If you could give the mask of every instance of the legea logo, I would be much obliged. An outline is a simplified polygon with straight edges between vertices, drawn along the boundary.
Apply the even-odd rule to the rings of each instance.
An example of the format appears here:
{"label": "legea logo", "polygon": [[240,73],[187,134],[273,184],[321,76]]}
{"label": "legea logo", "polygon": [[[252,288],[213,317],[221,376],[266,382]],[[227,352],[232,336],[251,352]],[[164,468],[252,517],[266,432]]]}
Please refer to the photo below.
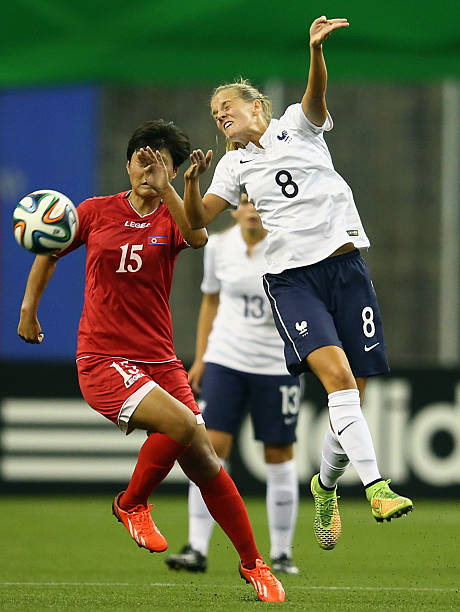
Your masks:
{"label": "legea logo", "polygon": [[150,222],[140,222],[130,221],[126,220],[124,226],[127,227],[134,228],[138,229],[150,227]]}

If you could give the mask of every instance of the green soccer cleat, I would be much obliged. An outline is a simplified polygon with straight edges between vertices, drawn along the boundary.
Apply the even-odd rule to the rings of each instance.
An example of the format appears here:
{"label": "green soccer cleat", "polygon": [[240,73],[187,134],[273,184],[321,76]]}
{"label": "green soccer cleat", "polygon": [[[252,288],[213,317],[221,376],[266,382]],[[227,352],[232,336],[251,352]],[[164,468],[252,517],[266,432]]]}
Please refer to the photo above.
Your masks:
{"label": "green soccer cleat", "polygon": [[400,496],[392,491],[389,486],[390,480],[386,481],[382,480],[366,488],[366,496],[371,505],[372,513],[377,522],[390,521],[405,515],[413,510],[413,503],[411,499]]}
{"label": "green soccer cleat", "polygon": [[332,491],[328,491],[322,488],[319,483],[319,474],[315,474],[311,481],[311,491],[314,498],[315,507],[314,530],[317,541],[320,547],[326,550],[330,550],[334,548],[341,535],[341,521],[338,506],[337,487]]}

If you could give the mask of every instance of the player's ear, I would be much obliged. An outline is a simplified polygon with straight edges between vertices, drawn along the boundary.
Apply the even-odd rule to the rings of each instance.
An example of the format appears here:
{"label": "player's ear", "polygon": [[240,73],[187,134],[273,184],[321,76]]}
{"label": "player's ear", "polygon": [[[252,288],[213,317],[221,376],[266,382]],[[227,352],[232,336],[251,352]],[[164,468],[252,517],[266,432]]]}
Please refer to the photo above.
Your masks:
{"label": "player's ear", "polygon": [[130,164],[130,161],[128,160],[126,164],[126,170],[129,175]]}
{"label": "player's ear", "polygon": [[262,104],[260,100],[258,99],[257,99],[253,101],[253,109],[256,114],[260,113],[262,110]]}

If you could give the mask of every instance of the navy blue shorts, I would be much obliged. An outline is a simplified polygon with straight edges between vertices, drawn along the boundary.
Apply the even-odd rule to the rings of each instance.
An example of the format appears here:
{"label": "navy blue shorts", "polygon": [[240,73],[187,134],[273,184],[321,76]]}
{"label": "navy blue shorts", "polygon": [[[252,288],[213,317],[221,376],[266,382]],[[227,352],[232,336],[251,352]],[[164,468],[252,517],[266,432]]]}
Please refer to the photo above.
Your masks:
{"label": "navy blue shorts", "polygon": [[376,295],[366,264],[357,249],[348,253],[328,258],[315,264],[286,270],[280,274],[264,274],[264,287],[270,302],[277,328],[285,344],[285,357],[288,371],[294,375],[309,370],[306,358],[312,351],[321,347],[333,345],[343,348],[355,377],[365,377],[389,371],[386,353],[381,316]]}
{"label": "navy blue shorts", "polygon": [[202,388],[199,403],[207,428],[236,435],[244,417],[249,411],[253,423],[255,438],[267,444],[290,444],[296,441],[295,433],[300,403],[300,384],[298,376],[284,375],[262,375],[243,372],[213,363],[206,363],[202,381]]}

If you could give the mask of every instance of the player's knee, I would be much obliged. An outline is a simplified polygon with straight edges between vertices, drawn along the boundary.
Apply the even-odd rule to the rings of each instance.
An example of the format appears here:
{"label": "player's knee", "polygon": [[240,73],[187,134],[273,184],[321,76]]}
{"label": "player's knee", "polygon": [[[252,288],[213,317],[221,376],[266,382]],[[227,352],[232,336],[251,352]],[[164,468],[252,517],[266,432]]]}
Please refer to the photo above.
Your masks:
{"label": "player's knee", "polygon": [[216,476],[222,468],[222,465],[218,457],[214,454],[206,451],[194,467],[192,474],[193,475],[192,480],[199,485],[200,483],[207,482]]}
{"label": "player's knee", "polygon": [[293,443],[288,445],[265,445],[264,450],[264,456],[266,464],[280,464],[289,461],[294,458]]}
{"label": "player's knee", "polygon": [[190,480],[199,485],[210,480],[218,474],[222,465],[211,444],[207,436],[200,435],[198,431],[191,446],[191,448],[180,457],[179,462],[184,472]]}
{"label": "player's knee", "polygon": [[356,383],[353,375],[351,371],[345,367],[339,366],[332,369],[328,372],[325,385],[329,393],[348,389],[352,389],[356,388]]}
{"label": "player's knee", "polygon": [[177,419],[174,425],[174,438],[178,442],[182,444],[190,444],[192,441],[195,435],[197,427],[196,416],[192,411],[188,410],[187,412],[184,411],[181,415],[181,417]]}

